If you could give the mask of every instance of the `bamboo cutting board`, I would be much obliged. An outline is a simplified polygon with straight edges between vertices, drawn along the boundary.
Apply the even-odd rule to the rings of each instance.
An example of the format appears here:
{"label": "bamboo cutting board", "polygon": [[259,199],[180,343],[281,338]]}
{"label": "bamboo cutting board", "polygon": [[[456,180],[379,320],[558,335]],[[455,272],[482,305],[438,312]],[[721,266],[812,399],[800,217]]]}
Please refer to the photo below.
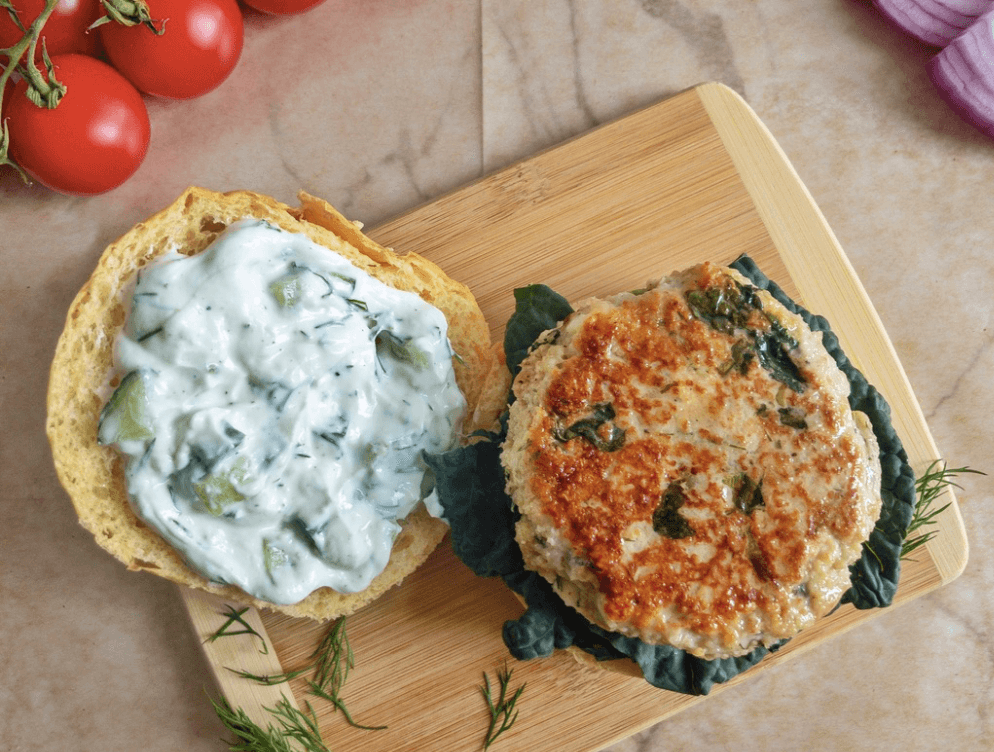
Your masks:
{"label": "bamboo cutting board", "polygon": [[[424,255],[472,288],[497,340],[513,307],[512,289],[541,281],[571,299],[626,290],[703,260],[728,263],[744,252],[803,306],[828,318],[850,358],[887,399],[916,475],[939,455],[902,368],[872,306],[829,227],[773,138],[737,94],[719,84],[704,84],[558,146],[395,219],[369,233],[387,246]],[[478,689],[485,671],[493,678],[508,656],[500,636],[503,621],[519,616],[523,608],[499,580],[478,579],[453,556],[447,538],[424,566],[402,584],[346,621],[356,663],[342,695],[357,723],[389,726],[380,732],[354,729],[323,700],[313,701],[325,741],[331,749],[460,751],[481,749],[489,714]],[[633,663],[613,662],[620,670],[604,671],[560,653],[548,659],[512,664],[512,688],[527,681],[517,724],[493,745],[494,750],[596,750],[707,698],[684,696],[653,688],[636,675]],[[303,666],[328,626],[253,610],[245,615],[267,642],[268,653],[254,636],[226,638],[203,644],[225,697],[264,724],[272,719],[260,708],[273,706],[283,695],[302,708],[309,698],[302,682],[268,688],[237,677],[228,668],[270,674]],[[955,499],[947,490],[935,538],[905,566],[894,608],[955,579],[966,565],[967,541]],[[880,613],[845,606],[789,643],[786,647],[714,692],[742,683],[769,664],[785,660]],[[197,591],[182,591],[198,635],[204,640],[224,623],[223,602]]]}

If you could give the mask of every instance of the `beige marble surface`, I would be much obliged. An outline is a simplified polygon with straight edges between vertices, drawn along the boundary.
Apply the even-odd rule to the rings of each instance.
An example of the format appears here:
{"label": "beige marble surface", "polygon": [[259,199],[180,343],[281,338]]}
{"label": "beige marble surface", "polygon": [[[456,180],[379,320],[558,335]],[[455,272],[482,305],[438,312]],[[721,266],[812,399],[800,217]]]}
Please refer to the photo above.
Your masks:
{"label": "beige marble surface", "polygon": [[[0,474],[0,666],[0,747],[12,750],[221,750],[223,732],[206,699],[212,684],[174,586],[157,578],[127,573],[81,530],[52,470],[43,431],[46,370],[66,309],[108,241],[194,183],[217,189],[250,188],[291,201],[298,186],[329,199],[352,217],[374,224],[499,167],[701,81],[720,80],[741,93],[772,131],[820,206],[873,300],[901,358],[942,454],[951,463],[994,472],[991,455],[994,357],[994,145],[946,110],[924,75],[926,52],[881,21],[868,3],[855,0],[749,0],[329,0],[298,19],[248,16],[243,57],[232,78],[214,93],[193,102],[149,102],[154,137],[147,161],[131,181],[110,194],[82,200],[23,185],[8,169],[0,170]],[[959,498],[972,549],[966,572],[953,583],[613,746],[613,752],[683,748],[706,750],[990,750],[994,733],[994,535],[986,524],[993,511],[990,478],[965,477]]]}

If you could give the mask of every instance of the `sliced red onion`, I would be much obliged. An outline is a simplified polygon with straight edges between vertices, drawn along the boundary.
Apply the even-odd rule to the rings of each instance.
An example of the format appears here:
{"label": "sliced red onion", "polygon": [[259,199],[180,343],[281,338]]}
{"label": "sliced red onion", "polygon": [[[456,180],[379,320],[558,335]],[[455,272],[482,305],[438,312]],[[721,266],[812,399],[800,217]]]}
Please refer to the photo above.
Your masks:
{"label": "sliced red onion", "polygon": [[875,6],[881,13],[906,32],[930,45],[943,47],[968,26],[983,13],[994,7],[994,0],[873,0]]}
{"label": "sliced red onion", "polygon": [[977,18],[967,29],[952,40],[929,64],[929,73],[943,98],[961,117],[988,135],[994,137],[994,9]]}

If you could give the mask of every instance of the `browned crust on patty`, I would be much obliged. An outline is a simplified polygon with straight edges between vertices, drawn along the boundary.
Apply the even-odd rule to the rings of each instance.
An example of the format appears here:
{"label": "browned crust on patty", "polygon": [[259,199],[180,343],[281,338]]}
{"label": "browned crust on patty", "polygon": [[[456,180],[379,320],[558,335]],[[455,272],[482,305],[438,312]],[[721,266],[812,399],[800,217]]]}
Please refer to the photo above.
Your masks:
{"label": "browned crust on patty", "polygon": [[[502,457],[509,474],[508,490],[522,514],[516,534],[528,567],[545,576],[564,599],[597,625],[653,643],[669,643],[705,658],[736,656],[795,634],[834,607],[849,584],[848,566],[858,557],[880,509],[876,442],[864,421],[847,407],[848,383],[807,325],[764,293],[761,305],[741,328],[765,331],[776,321],[800,342],[791,356],[808,385],[800,393],[786,387],[754,358],[743,358],[742,332],[721,332],[694,314],[687,302],[687,291],[715,289],[745,281],[714,265],[703,265],[665,281],[658,289],[584,305],[526,359],[515,384],[508,436]],[[746,480],[761,489],[752,509],[738,497]],[[593,438],[569,434],[586,420],[597,428]],[[609,446],[619,432],[625,437],[620,446]]]}

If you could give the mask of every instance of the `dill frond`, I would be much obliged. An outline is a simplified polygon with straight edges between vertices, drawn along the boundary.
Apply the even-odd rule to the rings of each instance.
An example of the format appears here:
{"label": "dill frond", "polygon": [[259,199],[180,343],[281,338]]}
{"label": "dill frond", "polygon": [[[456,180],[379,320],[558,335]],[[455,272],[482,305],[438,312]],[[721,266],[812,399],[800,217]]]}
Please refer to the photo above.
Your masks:
{"label": "dill frond", "polygon": [[272,686],[288,682],[307,672],[312,667],[308,667],[278,674],[257,675],[247,671],[233,669],[229,667],[228,670],[241,678],[253,681],[258,684],[268,686]]}
{"label": "dill frond", "polygon": [[[221,613],[222,616],[226,616],[227,620],[212,634],[204,641],[209,644],[222,637],[248,634],[259,638],[262,643],[261,654],[268,654],[268,646],[265,639],[250,625],[244,620],[243,615],[250,609],[247,607],[237,610],[230,604],[225,604],[227,610]],[[243,628],[239,630],[232,629],[235,624],[240,624]]]}
{"label": "dill frond", "polygon": [[[242,708],[233,709],[226,699],[215,700],[211,698],[210,700],[217,716],[226,729],[233,734],[234,739],[228,743],[231,752],[301,752],[290,744],[290,737],[269,723],[265,729],[250,719]],[[315,749],[321,752],[328,752],[322,742],[320,747],[303,748],[308,752]],[[274,713],[268,707],[267,712]],[[281,702],[286,702],[285,697]]]}
{"label": "dill frond", "polygon": [[306,712],[294,708],[284,696],[274,709],[267,708],[275,717],[282,727],[283,737],[295,740],[305,752],[330,752],[323,742],[320,732],[316,714],[310,704],[305,702]]}
{"label": "dill frond", "polygon": [[936,535],[935,531],[921,532],[922,528],[935,523],[936,518],[950,506],[950,502],[938,508],[933,507],[935,500],[949,487],[961,488],[953,479],[958,475],[965,473],[984,475],[984,473],[967,467],[948,468],[943,461],[933,460],[916,482],[917,501],[912,519],[908,527],[907,536],[902,546],[901,559],[906,560],[909,555],[929,542]]}
{"label": "dill frond", "polygon": [[354,727],[365,730],[384,730],[387,726],[368,726],[357,723],[353,718],[340,694],[350,671],[354,666],[354,655],[349,642],[346,630],[346,617],[341,617],[331,627],[310,657],[310,663],[302,668],[280,674],[266,675],[259,675],[240,670],[228,669],[240,677],[263,685],[270,686],[290,681],[313,670],[315,675],[308,682],[309,693],[332,704],[336,710],[341,711],[347,722]]}
{"label": "dill frond", "polygon": [[508,699],[508,690],[513,671],[509,669],[505,663],[502,669],[498,669],[497,673],[499,692],[495,701],[492,693],[490,681],[485,671],[483,675],[484,683],[480,686],[481,692],[487,704],[490,715],[490,720],[484,741],[483,750],[488,749],[495,740],[505,731],[512,727],[518,716],[516,704],[527,684],[522,684]]}
{"label": "dill frond", "polygon": [[346,629],[346,617],[343,616],[334,623],[313,653],[315,672],[314,678],[309,683],[309,690],[311,694],[332,703],[335,708],[342,712],[347,722],[354,727],[366,730],[384,730],[387,726],[367,726],[355,722],[340,694],[350,671],[354,666],[354,655],[349,642]]}

